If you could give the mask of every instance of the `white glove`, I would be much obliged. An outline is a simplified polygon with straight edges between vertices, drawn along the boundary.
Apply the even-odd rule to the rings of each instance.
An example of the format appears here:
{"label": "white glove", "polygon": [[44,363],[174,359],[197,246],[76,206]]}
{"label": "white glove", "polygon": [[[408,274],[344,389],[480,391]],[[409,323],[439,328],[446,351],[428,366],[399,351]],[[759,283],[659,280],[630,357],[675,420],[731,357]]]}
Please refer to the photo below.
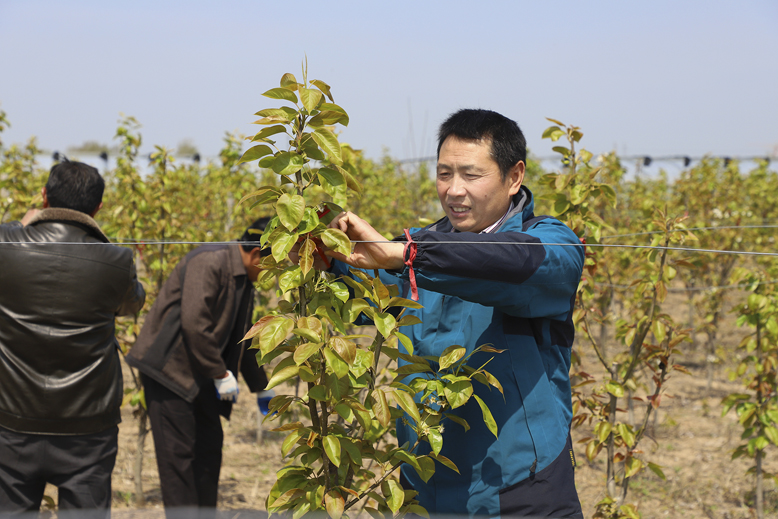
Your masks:
{"label": "white glove", "polygon": [[218,398],[222,400],[231,400],[233,403],[237,401],[237,397],[239,390],[236,378],[234,376],[231,371],[227,370],[227,377],[214,379],[214,383]]}

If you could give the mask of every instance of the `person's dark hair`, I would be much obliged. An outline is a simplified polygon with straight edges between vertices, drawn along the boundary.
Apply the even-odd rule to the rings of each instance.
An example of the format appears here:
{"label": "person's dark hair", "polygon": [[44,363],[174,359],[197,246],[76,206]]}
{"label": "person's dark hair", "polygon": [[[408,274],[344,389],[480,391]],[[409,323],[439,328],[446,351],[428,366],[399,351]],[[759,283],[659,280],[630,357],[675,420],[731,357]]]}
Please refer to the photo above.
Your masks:
{"label": "person's dark hair", "polygon": [[441,124],[438,135],[438,144],[437,153],[439,157],[441,147],[446,139],[451,136],[461,139],[474,141],[487,139],[491,141],[491,155],[499,167],[503,182],[512,167],[520,161],[526,162],[526,140],[521,130],[516,122],[494,111],[479,109],[462,109],[450,116]]}
{"label": "person's dark hair", "polygon": [[[239,240],[241,242],[241,246],[245,252],[251,252],[253,249],[261,247],[260,240],[263,232],[270,220],[270,217],[261,217],[255,221],[248,227]],[[268,246],[261,249],[261,256],[267,256],[271,254],[271,248]]]}
{"label": "person's dark hair", "polygon": [[101,202],[105,186],[105,182],[95,167],[82,163],[65,159],[51,168],[46,187],[46,192],[49,206],[53,208],[65,208],[79,211],[86,214],[90,214],[96,210]]}

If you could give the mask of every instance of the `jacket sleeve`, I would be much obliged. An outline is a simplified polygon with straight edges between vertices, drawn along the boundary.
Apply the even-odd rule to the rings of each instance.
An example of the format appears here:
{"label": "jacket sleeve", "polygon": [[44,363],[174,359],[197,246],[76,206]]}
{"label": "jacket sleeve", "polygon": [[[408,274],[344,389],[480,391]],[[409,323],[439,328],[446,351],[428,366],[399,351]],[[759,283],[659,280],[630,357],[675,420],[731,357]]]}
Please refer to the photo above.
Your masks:
{"label": "jacket sleeve", "polygon": [[251,346],[251,341],[244,341],[241,345],[244,350],[240,368],[241,375],[252,393],[256,393],[265,389],[268,383],[267,377],[263,367],[257,365],[256,354],[257,350],[247,349]]}
{"label": "jacket sleeve", "polygon": [[183,337],[189,351],[193,369],[208,378],[221,377],[227,369],[220,351],[221,345],[216,332],[216,324],[221,316],[215,314],[222,288],[222,263],[203,259],[211,255],[200,255],[189,261],[183,281],[181,297],[181,328]]}
{"label": "jacket sleeve", "polygon": [[[416,256],[412,264],[417,284],[419,288],[457,297],[463,300],[498,308],[506,314],[527,318],[543,317],[565,319],[570,309],[571,299],[576,293],[583,269],[584,251],[576,235],[564,224],[552,218],[546,218],[524,232],[500,232],[491,234],[447,233],[421,230],[411,236],[416,245]],[[399,274],[401,278],[409,280],[411,270],[407,265]]]}
{"label": "jacket sleeve", "polygon": [[142,285],[138,280],[134,262],[131,263],[130,280],[128,289],[116,314],[121,316],[137,314],[142,308],[145,302],[146,293]]}

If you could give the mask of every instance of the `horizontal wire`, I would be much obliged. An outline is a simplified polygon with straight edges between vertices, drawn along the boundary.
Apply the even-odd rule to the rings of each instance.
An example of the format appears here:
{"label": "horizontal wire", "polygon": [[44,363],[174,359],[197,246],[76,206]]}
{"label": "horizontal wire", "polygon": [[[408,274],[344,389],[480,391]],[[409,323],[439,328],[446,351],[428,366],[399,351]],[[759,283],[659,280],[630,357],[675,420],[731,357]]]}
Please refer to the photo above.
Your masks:
{"label": "horizontal wire", "polygon": [[[703,291],[713,289],[724,289],[745,288],[757,285],[766,285],[778,283],[778,280],[771,280],[757,283],[747,283],[732,285],[709,286],[677,288],[668,288],[667,292],[680,293],[684,292]],[[627,289],[634,288],[634,285],[607,284],[608,283],[595,282],[594,286],[607,287],[621,289]]]}
{"label": "horizontal wire", "polygon": [[667,231],[658,230],[656,231],[649,231],[636,233],[622,234],[602,236],[602,239],[648,235],[659,234],[663,234],[666,232],[676,232],[699,231],[725,229],[769,229],[778,228],[778,225],[736,225],[734,226],[716,226],[700,227],[680,229],[674,229]]}
{"label": "horizontal wire", "polygon": [[[621,244],[605,244],[559,243],[526,242],[504,241],[490,241],[486,242],[476,241],[451,241],[444,240],[426,243],[461,245],[468,244],[485,245],[522,245],[537,246],[586,247],[618,248],[677,251],[681,252],[722,254],[756,256],[778,256],[778,252],[763,252],[708,249],[680,247]],[[0,245],[116,245],[120,246],[133,245],[192,245],[215,244],[220,245],[241,243],[234,241],[221,242],[185,241],[120,241],[111,243],[99,242],[0,242]],[[378,243],[382,244],[403,243],[391,240],[352,240],[352,243]]]}

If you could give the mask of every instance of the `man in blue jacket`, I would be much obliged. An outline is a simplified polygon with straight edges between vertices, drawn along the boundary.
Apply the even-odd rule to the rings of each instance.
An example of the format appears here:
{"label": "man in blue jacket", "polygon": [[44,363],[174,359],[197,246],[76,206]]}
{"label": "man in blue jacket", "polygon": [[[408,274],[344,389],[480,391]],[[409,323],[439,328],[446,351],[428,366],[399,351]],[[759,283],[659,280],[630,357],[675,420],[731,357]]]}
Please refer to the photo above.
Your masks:
{"label": "man in blue jacket", "polygon": [[[411,467],[405,466],[401,476],[419,493],[418,500],[429,512],[494,516],[583,517],[574,482],[575,463],[570,437],[572,410],[569,371],[574,332],[572,313],[584,262],[584,251],[576,235],[560,221],[546,216],[535,216],[532,193],[522,185],[526,160],[526,141],[516,122],[488,110],[462,110],[447,118],[438,132],[437,192],[446,217],[425,228],[410,230],[411,243],[357,243],[350,257],[330,252],[335,259],[332,272],[347,274],[349,265],[367,269],[380,269],[383,282],[397,284],[417,292],[422,309],[410,311],[423,321],[403,330],[413,341],[416,354],[439,356],[444,349],[457,343],[470,351],[485,343],[506,351],[498,354],[479,352],[468,362],[477,367],[496,354],[487,369],[501,381],[505,395],[477,386],[474,391],[488,404],[500,431],[497,439],[486,429],[478,404],[473,401],[453,411],[470,423],[470,431],[446,419],[442,454],[457,464],[460,474],[439,464],[435,475],[425,484]],[[354,213],[343,213],[332,223],[355,241],[385,241],[381,235]],[[411,427],[398,423],[398,442],[415,442],[415,433]]]}

